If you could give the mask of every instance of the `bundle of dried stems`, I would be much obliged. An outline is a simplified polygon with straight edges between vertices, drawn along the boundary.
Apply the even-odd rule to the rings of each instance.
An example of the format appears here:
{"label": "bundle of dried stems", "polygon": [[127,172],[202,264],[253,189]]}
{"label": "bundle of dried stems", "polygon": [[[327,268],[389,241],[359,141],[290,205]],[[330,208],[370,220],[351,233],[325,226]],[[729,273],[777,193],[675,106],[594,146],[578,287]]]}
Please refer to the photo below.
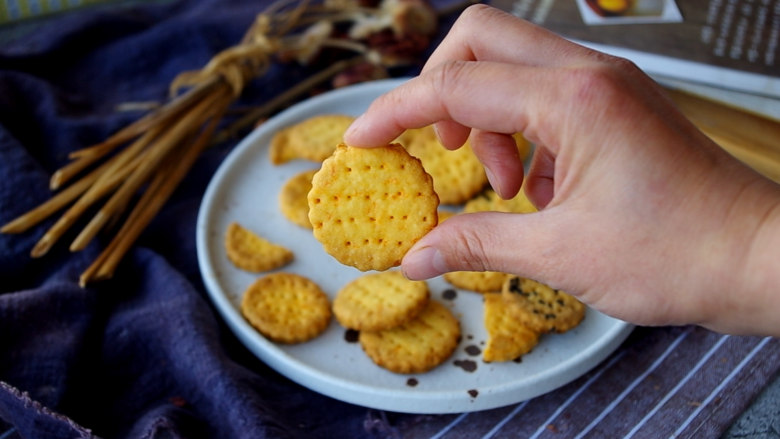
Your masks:
{"label": "bundle of dried stems", "polygon": [[[113,238],[94,262],[84,271],[79,280],[81,287],[93,281],[111,278],[124,255],[158,212],[204,149],[216,140],[222,140],[242,127],[274,112],[319,84],[360,64],[367,64],[381,69],[405,62],[419,53],[420,46],[398,50],[400,43],[421,40],[425,46],[436,28],[437,15],[424,0],[386,0],[375,6],[361,5],[355,0],[327,0],[323,3],[311,4],[306,1],[280,0],[258,15],[240,43],[216,55],[201,70],[181,73],[171,84],[171,97],[168,102],[98,144],[70,153],[72,161],[51,175],[50,187],[55,190],[80,177],[47,201],[3,226],[0,231],[4,233],[22,233],[66,206],[71,205],[40,239],[31,251],[33,257],[43,256],[95,203],[108,198],[70,245],[71,252],[84,249],[102,228],[124,216],[126,209],[137,198],[135,205]],[[248,114],[217,136],[215,132],[226,111],[250,81],[264,74],[273,62],[309,62],[326,50],[334,49],[343,54],[327,67]]]}

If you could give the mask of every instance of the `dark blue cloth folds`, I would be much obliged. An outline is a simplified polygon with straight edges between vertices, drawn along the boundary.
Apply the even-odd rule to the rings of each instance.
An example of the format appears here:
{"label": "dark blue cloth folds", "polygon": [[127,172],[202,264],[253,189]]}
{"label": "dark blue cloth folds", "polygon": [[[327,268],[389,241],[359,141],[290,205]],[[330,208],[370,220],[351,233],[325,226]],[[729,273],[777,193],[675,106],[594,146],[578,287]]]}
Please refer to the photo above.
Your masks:
{"label": "dark blue cloth folds", "polygon": [[[28,251],[60,214],[56,215],[24,234],[0,235],[0,435],[4,438],[100,437],[119,438],[185,437],[224,438],[368,437],[377,431],[376,412],[321,396],[291,382],[269,369],[241,346],[219,320],[206,297],[197,266],[194,231],[200,199],[215,169],[235,144],[235,140],[211,148],[202,155],[191,172],[126,257],[113,280],[79,288],[78,278],[107,242],[99,240],[80,253],[70,253],[66,247],[75,235],[69,232],[44,258],[32,259]],[[119,103],[164,100],[171,80],[180,72],[202,67],[215,53],[238,42],[258,12],[268,4],[263,1],[233,0],[167,1],[106,4],[0,28],[0,220],[3,224],[51,197],[48,182],[51,173],[66,163],[68,152],[99,142],[142,114],[115,111]],[[250,85],[240,100],[245,104],[257,104],[300,79],[306,72],[271,70],[263,79]]]}

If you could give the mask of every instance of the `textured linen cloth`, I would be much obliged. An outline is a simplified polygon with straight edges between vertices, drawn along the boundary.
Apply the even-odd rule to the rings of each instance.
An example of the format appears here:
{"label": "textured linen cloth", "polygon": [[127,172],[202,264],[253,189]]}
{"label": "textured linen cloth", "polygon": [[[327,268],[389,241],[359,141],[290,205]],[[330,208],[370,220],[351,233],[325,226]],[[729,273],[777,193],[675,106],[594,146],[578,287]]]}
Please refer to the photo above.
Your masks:
{"label": "textured linen cloth", "polygon": [[[498,409],[456,415],[419,415],[385,412],[337,401],[292,383],[251,355],[222,323],[205,294],[195,255],[195,222],[201,198],[212,174],[238,140],[232,140],[208,149],[120,265],[114,280],[79,288],[77,278],[107,243],[100,239],[78,254],[68,252],[69,233],[44,258],[30,259],[28,251],[59,215],[20,235],[0,235],[0,438],[254,438],[593,437],[718,437],[774,375],[780,363],[780,346],[774,338],[726,337],[698,328],[637,328],[622,347],[600,365],[564,387],[526,402]],[[105,4],[0,27],[0,220],[3,224],[51,197],[47,182],[52,172],[66,163],[68,152],[99,142],[143,113],[115,110],[121,103],[163,100],[171,80],[180,72],[200,68],[217,52],[236,43],[267,2],[243,0],[169,1]],[[256,105],[311,73],[276,67],[248,87],[238,105]]]}

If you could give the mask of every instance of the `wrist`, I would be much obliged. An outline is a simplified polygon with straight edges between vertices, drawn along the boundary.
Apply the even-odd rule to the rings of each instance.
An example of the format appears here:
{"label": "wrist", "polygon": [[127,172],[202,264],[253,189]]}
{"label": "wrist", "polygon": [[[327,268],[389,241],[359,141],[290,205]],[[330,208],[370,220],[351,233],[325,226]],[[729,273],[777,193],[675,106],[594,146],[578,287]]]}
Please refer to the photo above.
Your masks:
{"label": "wrist", "polygon": [[729,214],[737,218],[723,233],[723,239],[732,241],[720,248],[731,253],[720,268],[721,273],[711,273],[714,281],[713,290],[702,294],[711,296],[711,306],[702,325],[717,331],[740,334],[755,334],[780,336],[780,320],[776,319],[780,307],[780,188],[772,182],[761,180],[751,185],[751,189],[741,191],[740,198]]}

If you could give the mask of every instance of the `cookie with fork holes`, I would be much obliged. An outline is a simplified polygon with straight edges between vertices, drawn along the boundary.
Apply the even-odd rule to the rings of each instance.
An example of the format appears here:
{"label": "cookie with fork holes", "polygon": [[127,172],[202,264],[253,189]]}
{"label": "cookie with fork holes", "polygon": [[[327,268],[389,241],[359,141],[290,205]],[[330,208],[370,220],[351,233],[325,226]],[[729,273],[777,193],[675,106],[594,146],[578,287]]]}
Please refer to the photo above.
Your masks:
{"label": "cookie with fork holes", "polygon": [[427,304],[430,295],[427,283],[423,281],[413,281],[405,278],[401,272],[396,270],[368,274],[357,278],[343,287],[337,294],[333,302],[333,312],[338,322],[344,327],[360,331],[377,331],[394,328],[416,317]]}
{"label": "cookie with fork holes", "polygon": [[394,373],[405,374],[422,373],[431,370],[445,361],[451,356],[459,344],[461,336],[460,322],[447,307],[435,300],[429,300],[424,310],[414,319],[398,327],[382,331],[361,331],[359,335],[359,341],[364,351],[374,363]]}
{"label": "cookie with fork holes", "polygon": [[285,182],[279,193],[279,204],[280,210],[284,217],[293,223],[303,228],[312,229],[310,221],[309,223],[308,213],[309,209],[307,197],[312,185],[312,176],[317,172],[316,168],[298,173]]}
{"label": "cookie with fork holes", "polygon": [[325,251],[343,264],[352,266],[362,271],[374,270],[382,271],[399,265],[406,252],[423,236],[438,224],[437,209],[440,201],[433,189],[432,178],[424,170],[419,160],[413,157],[398,143],[375,148],[358,148],[340,144],[332,156],[324,161],[321,168],[313,177],[311,190],[308,195],[309,217],[315,238],[322,244]]}
{"label": "cookie with fork holes", "polygon": [[501,198],[492,188],[488,188],[465,203],[463,210],[464,213],[469,213],[489,211],[516,213],[532,213],[537,211],[536,207],[530,201],[525,194],[522,188],[515,197],[507,200]]}
{"label": "cookie with fork holes", "polygon": [[516,316],[529,328],[540,333],[554,332],[563,333],[579,325],[584,318],[586,309],[585,305],[576,298],[566,293],[534,280],[516,276],[511,276],[506,280],[502,290],[502,294],[506,300],[515,304]]}
{"label": "cookie with fork holes", "polygon": [[269,150],[269,157],[272,164],[279,165],[292,160],[301,159],[317,162],[321,162],[331,155],[338,144],[342,142],[343,135],[355,117],[341,114],[323,114],[310,117],[278,131],[271,139]]}
{"label": "cookie with fork holes", "polygon": [[231,222],[228,227],[225,236],[225,248],[228,259],[237,267],[247,271],[256,272],[270,271],[285,266],[294,259],[294,253],[285,247],[274,243],[236,222]]}
{"label": "cookie with fork holes", "polygon": [[488,362],[499,362],[512,361],[531,351],[538,344],[540,334],[524,325],[521,320],[516,318],[516,312],[515,307],[520,306],[515,302],[507,299],[499,292],[492,292],[484,295],[484,309],[483,314],[484,324],[488,335],[483,353],[483,361]]}
{"label": "cookie with fork holes", "polygon": [[245,319],[264,336],[275,342],[290,344],[305,342],[318,336],[328,327],[332,314],[328,297],[315,282],[305,277],[293,273],[279,272],[269,274],[258,279],[247,288],[242,299],[240,309]]}
{"label": "cookie with fork holes", "polygon": [[425,169],[432,177],[435,190],[439,197],[442,204],[459,204],[466,201],[482,190],[488,181],[483,166],[471,149],[468,143],[462,147],[455,150],[448,150],[441,145],[431,125],[421,128],[407,130],[398,137],[397,141],[403,145],[411,155],[420,159]]}
{"label": "cookie with fork holes", "polygon": [[479,293],[496,292],[501,292],[504,283],[509,274],[501,272],[491,271],[454,271],[443,274],[443,279],[455,287],[462,289]]}

